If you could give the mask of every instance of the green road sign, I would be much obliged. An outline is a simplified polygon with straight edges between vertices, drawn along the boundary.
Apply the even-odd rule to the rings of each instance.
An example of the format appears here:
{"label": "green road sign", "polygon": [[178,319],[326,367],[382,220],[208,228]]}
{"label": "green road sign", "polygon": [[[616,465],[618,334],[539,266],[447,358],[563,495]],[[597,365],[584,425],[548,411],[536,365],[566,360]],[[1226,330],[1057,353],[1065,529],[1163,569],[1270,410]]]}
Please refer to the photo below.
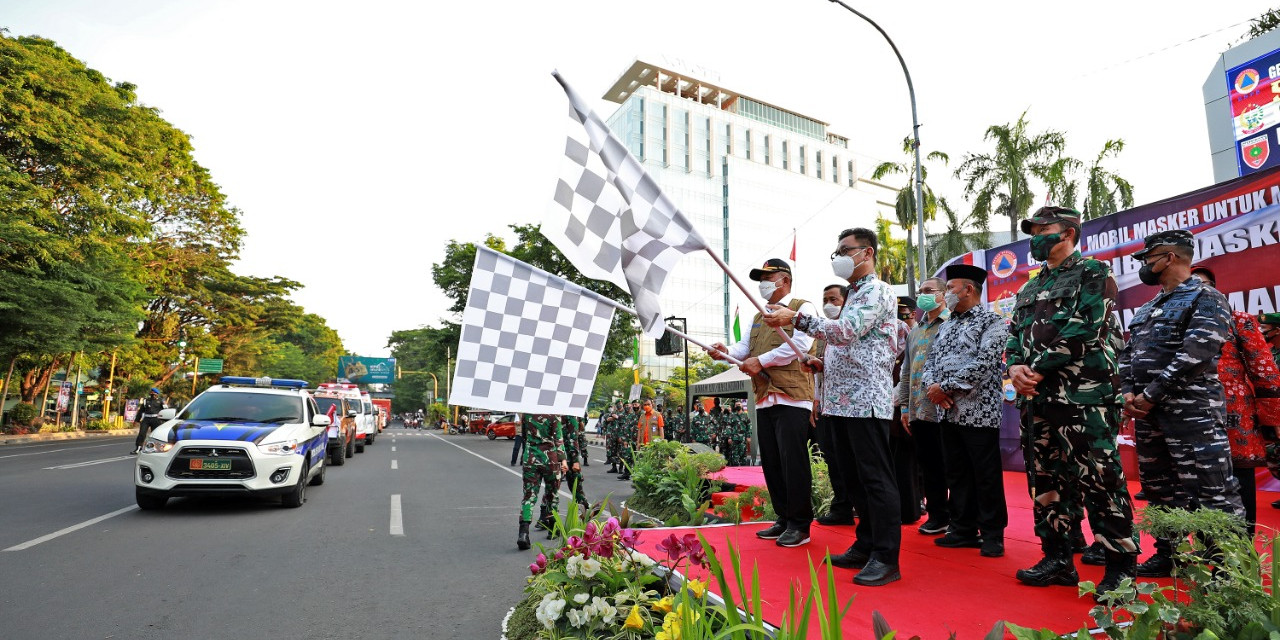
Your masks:
{"label": "green road sign", "polygon": [[221,373],[223,370],[223,359],[200,359],[197,368],[197,373]]}

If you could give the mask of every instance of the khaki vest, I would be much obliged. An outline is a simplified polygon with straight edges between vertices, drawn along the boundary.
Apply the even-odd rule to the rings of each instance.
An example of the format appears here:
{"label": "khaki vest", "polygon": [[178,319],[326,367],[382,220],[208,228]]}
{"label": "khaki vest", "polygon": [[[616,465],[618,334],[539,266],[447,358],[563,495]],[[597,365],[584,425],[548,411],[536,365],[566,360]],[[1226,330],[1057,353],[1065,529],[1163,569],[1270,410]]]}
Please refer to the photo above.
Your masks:
{"label": "khaki vest", "polygon": [[[756,400],[762,400],[770,393],[781,393],[796,401],[812,401],[814,397],[814,385],[812,375],[802,370],[799,358],[783,366],[765,368],[769,378],[759,375],[751,377]],[[757,313],[753,320],[749,342],[750,356],[759,356],[785,344],[783,340],[773,328],[763,323],[761,314]],[[806,301],[794,297],[787,307],[796,312]],[[783,329],[789,337],[794,334],[794,326]]]}

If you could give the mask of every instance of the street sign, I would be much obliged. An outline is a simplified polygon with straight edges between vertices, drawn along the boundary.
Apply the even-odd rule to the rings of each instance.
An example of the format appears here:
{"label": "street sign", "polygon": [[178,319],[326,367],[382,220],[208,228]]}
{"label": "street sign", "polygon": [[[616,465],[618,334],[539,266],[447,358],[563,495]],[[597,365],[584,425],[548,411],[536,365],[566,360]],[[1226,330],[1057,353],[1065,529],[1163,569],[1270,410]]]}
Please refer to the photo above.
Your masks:
{"label": "street sign", "polygon": [[221,373],[223,370],[223,359],[200,359],[197,368],[197,373]]}

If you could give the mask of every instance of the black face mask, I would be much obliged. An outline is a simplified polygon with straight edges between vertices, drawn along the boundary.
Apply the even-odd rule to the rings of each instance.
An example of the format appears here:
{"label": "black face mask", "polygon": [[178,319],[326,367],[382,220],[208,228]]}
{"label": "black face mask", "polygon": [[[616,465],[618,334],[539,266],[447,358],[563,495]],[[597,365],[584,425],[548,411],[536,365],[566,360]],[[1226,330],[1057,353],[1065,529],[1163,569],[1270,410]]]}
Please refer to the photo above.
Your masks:
{"label": "black face mask", "polygon": [[[1138,275],[1142,283],[1149,286],[1155,286],[1160,284],[1160,274],[1164,271],[1158,272],[1154,271],[1154,262],[1150,263],[1146,263],[1141,267]],[[1160,258],[1166,258],[1170,254],[1163,254],[1155,261],[1158,262]]]}

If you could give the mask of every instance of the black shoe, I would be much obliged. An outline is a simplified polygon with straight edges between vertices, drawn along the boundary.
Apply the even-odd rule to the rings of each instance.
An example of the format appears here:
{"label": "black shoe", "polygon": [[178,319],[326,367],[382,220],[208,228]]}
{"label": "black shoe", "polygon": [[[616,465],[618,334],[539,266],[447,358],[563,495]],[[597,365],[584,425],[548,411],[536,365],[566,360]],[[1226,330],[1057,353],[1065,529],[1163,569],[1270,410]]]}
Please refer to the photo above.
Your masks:
{"label": "black shoe", "polygon": [[530,523],[526,521],[520,521],[517,542],[517,548],[522,551],[527,550],[531,548],[531,544],[529,536],[529,529]]}
{"label": "black shoe", "polygon": [[[1135,494],[1134,494],[1133,498],[1136,500],[1142,500],[1146,501],[1147,497],[1144,490],[1141,490]],[[1277,506],[1277,503],[1280,503],[1280,499],[1273,504],[1273,506]]]}
{"label": "black shoe", "polygon": [[1105,566],[1107,562],[1106,557],[1106,548],[1101,542],[1093,542],[1081,555],[1080,559],[1082,564],[1093,566]]}
{"label": "black shoe", "polygon": [[630,481],[631,477],[628,472],[618,476],[617,480],[626,481]]}
{"label": "black shoe", "polygon": [[802,531],[795,529],[788,528],[781,536],[776,539],[777,546],[792,548],[807,544],[810,540],[810,535],[808,531]]}
{"label": "black shoe", "polygon": [[1173,559],[1169,556],[1156,553],[1151,556],[1145,561],[1136,565],[1135,574],[1141,577],[1170,577],[1174,564]]}
{"label": "black shoe", "polygon": [[827,526],[850,525],[854,524],[854,518],[851,516],[842,516],[829,513],[816,518],[816,523]]}
{"label": "black shoe", "polygon": [[1271,503],[1272,508],[1279,509],[1280,509],[1280,500],[1276,500]]}
{"label": "black shoe", "polygon": [[1030,586],[1043,587],[1053,585],[1074,586],[1080,581],[1070,553],[1062,553],[1046,553],[1045,557],[1033,567],[1017,571],[1015,577],[1021,582]]}
{"label": "black shoe", "polygon": [[984,557],[996,558],[1004,556],[1004,546],[1003,539],[982,540],[980,555]]}
{"label": "black shoe", "polygon": [[918,533],[925,535],[933,535],[942,534],[946,532],[950,522],[946,522],[930,518],[918,528]]}
{"label": "black shoe", "polygon": [[892,565],[884,563],[879,560],[871,559],[865,566],[853,579],[853,583],[864,586],[882,586],[901,579],[899,568],[896,564]]}
{"label": "black shoe", "polygon": [[1089,547],[1089,543],[1081,531],[1077,530],[1070,535],[1070,542],[1072,553],[1082,553]]}
{"label": "black shoe", "polygon": [[842,554],[831,556],[830,561],[830,565],[840,568],[852,569],[855,568],[860,569],[864,567],[870,559],[868,555],[857,550],[852,546]]}
{"label": "black shoe", "polygon": [[982,540],[975,536],[965,536],[957,535],[952,532],[947,532],[943,537],[934,539],[934,544],[941,547],[950,548],[982,548]]}
{"label": "black shoe", "polygon": [[1102,580],[1098,582],[1095,588],[1095,601],[1101,601],[1101,596],[1117,589],[1124,580],[1134,578],[1136,567],[1136,555],[1124,554],[1111,552],[1104,554],[1104,563],[1106,567]]}
{"label": "black shoe", "polygon": [[613,474],[619,473],[616,465],[613,465],[605,472]]}
{"label": "black shoe", "polygon": [[776,539],[780,538],[787,530],[787,527],[781,523],[776,523],[766,529],[756,532],[756,537],[767,540]]}

